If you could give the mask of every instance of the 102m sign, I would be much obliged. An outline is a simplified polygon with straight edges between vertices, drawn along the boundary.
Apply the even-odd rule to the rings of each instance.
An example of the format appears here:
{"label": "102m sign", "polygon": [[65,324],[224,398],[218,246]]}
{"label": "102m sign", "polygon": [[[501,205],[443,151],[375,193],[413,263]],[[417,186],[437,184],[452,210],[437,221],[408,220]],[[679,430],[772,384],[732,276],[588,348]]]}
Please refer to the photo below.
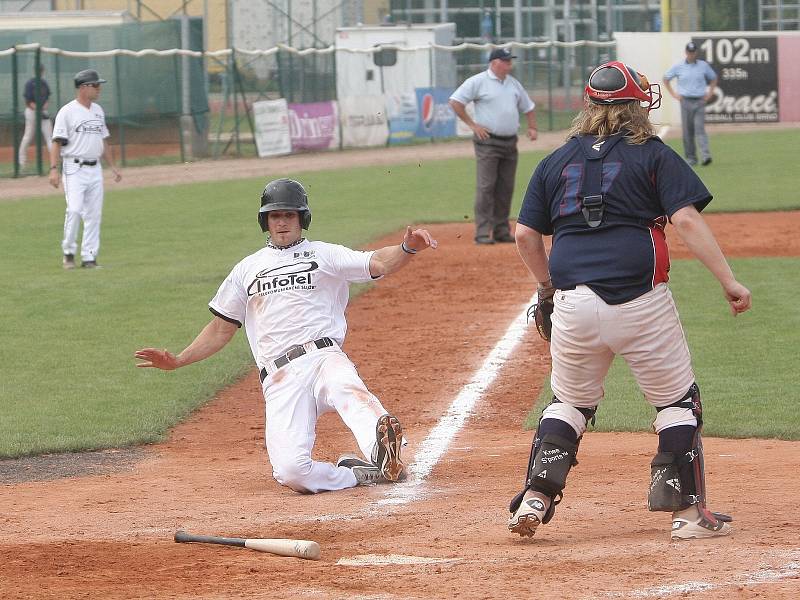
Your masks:
{"label": "102m sign", "polygon": [[775,37],[696,37],[692,39],[700,50],[699,57],[707,61],[717,74],[718,79],[714,97],[709,100],[706,107],[706,122],[753,122],[778,121],[778,108],[777,41]]}

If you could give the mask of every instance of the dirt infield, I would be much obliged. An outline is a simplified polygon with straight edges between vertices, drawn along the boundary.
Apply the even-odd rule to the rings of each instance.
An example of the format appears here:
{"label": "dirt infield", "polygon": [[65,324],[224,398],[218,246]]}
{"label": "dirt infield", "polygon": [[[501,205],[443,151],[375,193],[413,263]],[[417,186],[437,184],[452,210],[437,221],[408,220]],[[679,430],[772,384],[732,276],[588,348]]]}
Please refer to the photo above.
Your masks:
{"label": "dirt infield", "polygon": [[[645,509],[650,462],[657,442],[655,435],[587,433],[563,503],[552,523],[541,528],[534,540],[523,540],[506,532],[507,503],[520,486],[532,436],[520,426],[548,371],[548,348],[529,330],[426,479],[403,484],[366,487],[312,496],[296,494],[273,481],[263,444],[263,403],[255,371],[174,430],[166,443],[140,450],[134,461],[122,451],[117,470],[107,468],[115,453],[91,457],[100,467],[84,475],[36,482],[36,464],[4,463],[1,470],[23,482],[0,486],[0,596],[6,598],[353,598],[364,599],[513,598],[800,598],[800,508],[796,501],[800,488],[800,444],[767,440],[705,440],[711,507],[735,514],[735,533],[726,539],[670,543],[668,515]],[[533,289],[513,245],[473,246],[471,224],[431,226],[442,247],[418,256],[412,265],[358,298],[349,309],[350,332],[345,347],[369,386],[404,423],[410,443],[406,456],[411,463],[427,436],[526,303]],[[708,220],[731,256],[800,256],[800,212],[710,216]],[[176,544],[171,539],[177,528],[217,536],[311,538],[322,545],[322,560],[314,562],[219,546]],[[356,446],[337,416],[320,420],[315,458],[332,459]],[[673,239],[673,257],[686,253]],[[376,245],[400,240],[398,234]]]}

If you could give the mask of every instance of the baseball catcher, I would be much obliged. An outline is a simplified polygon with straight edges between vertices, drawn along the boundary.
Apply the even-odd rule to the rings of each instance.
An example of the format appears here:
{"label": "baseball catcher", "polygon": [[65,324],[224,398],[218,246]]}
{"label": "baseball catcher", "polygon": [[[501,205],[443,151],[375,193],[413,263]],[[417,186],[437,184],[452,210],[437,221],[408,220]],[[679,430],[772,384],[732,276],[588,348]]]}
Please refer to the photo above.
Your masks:
{"label": "baseball catcher", "polygon": [[[162,349],[146,348],[137,351],[138,366],[172,370],[207,358],[223,348],[243,325],[258,368],[266,409],[266,445],[275,480],[298,492],[311,493],[342,489],[364,484],[401,481],[407,476],[401,457],[403,433],[399,420],[385,409],[360,378],[355,367],[341,348],[346,330],[345,311],[351,282],[367,282],[395,272],[409,263],[418,252],[438,246],[427,230],[407,228],[402,243],[367,252],[355,251],[342,246],[306,239],[301,232],[310,228],[312,216],[305,188],[295,180],[279,179],[266,184],[257,218],[262,231],[270,233],[265,247],[237,263],[209,304],[212,320],[189,346],[176,355]],[[363,456],[345,454],[334,464],[311,459],[318,415],[336,411],[353,434]]]}
{"label": "baseball catcher", "polygon": [[[523,490],[511,501],[508,529],[522,536],[533,536],[538,526],[550,522],[563,495],[569,471],[575,466],[580,442],[602,399],[604,379],[615,355],[624,357],[645,397],[655,410],[654,429],[659,438],[658,450],[652,462],[648,509],[672,513],[672,539],[721,537],[731,532],[730,517],[711,512],[707,507],[701,432],[703,420],[700,390],[692,368],[689,351],[668,283],[669,259],[664,228],[671,222],[690,250],[717,279],[734,316],[751,308],[751,292],[738,282],[700,213],[713,198],[689,165],[655,135],[648,113],[660,105],[659,86],[622,62],[613,61],[595,68],[587,81],[585,109],[575,118],[566,143],[539,163],[529,183],[515,233],[520,256],[540,286],[538,300],[530,312],[542,337],[550,340],[553,400],[543,411],[534,436]],[[549,257],[542,240],[546,234],[554,237]]]}

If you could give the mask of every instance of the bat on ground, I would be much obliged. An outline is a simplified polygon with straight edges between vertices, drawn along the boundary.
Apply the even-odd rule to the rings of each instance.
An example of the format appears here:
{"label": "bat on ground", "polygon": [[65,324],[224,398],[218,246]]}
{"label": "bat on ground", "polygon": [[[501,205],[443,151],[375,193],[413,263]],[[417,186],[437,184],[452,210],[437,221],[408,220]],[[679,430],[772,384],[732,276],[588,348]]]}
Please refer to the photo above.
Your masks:
{"label": "bat on ground", "polygon": [[318,560],[321,553],[319,544],[313,541],[286,539],[262,539],[256,538],[250,539],[200,535],[194,535],[182,530],[175,532],[174,541],[180,543],[190,542],[218,544],[243,547],[258,551],[265,552],[282,556],[296,557],[305,559]]}

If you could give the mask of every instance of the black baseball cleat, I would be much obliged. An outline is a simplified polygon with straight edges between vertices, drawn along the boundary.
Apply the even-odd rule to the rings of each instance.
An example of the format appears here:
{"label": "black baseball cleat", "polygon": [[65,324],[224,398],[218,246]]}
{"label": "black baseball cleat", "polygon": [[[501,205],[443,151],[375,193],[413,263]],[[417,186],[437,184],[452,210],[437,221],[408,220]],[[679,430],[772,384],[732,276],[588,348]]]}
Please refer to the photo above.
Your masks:
{"label": "black baseball cleat", "polygon": [[372,463],[378,467],[382,476],[389,481],[397,482],[405,480],[407,476],[405,466],[400,457],[403,438],[403,431],[398,419],[387,413],[379,418],[376,427],[376,443],[372,455]]}
{"label": "black baseball cleat", "polygon": [[91,269],[100,268],[96,261],[92,260],[90,261],[83,261],[81,265],[82,268],[89,268]]}
{"label": "black baseball cleat", "polygon": [[708,157],[704,159],[703,160],[701,164],[703,165],[701,166],[706,166],[711,164],[712,162],[712,158],[710,157]]}
{"label": "black baseball cleat", "polygon": [[357,481],[357,485],[368,485],[388,482],[381,473],[379,468],[371,462],[354,455],[346,454],[338,458],[336,466],[351,469]]}
{"label": "black baseball cleat", "polygon": [[479,245],[490,245],[496,243],[493,239],[488,236],[479,236],[475,238],[475,243]]}
{"label": "black baseball cleat", "polygon": [[75,262],[73,254],[65,254],[62,261],[62,265],[65,270],[71,270],[75,268]]}

